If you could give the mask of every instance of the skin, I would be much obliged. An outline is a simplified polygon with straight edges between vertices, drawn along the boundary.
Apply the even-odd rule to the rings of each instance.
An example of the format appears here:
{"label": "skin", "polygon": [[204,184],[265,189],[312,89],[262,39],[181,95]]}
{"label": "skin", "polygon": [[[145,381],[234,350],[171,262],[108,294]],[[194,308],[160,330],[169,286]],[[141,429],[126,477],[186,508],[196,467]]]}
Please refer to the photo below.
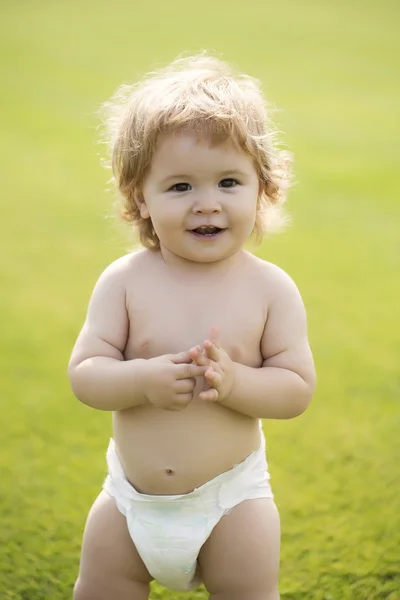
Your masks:
{"label": "skin", "polygon": [[[188,131],[161,138],[137,202],[143,219],[151,218],[162,248],[157,252],[143,250],[121,258],[107,268],[95,286],[85,323],[74,348],[69,365],[70,382],[78,399],[95,408],[113,411],[114,439],[127,478],[139,492],[150,494],[184,494],[233,467],[260,446],[258,418],[292,418],[302,413],[310,401],[315,387],[315,372],[307,337],[304,306],[295,284],[281,269],[242,250],[254,226],[259,185],[252,159],[229,140],[216,146]],[[200,551],[199,560],[203,580],[213,599],[276,600],[279,558],[279,517],[272,499],[243,501],[219,522]],[[148,598],[148,584],[151,578],[129,538],[125,522],[112,499],[102,492],[91,511],[85,530],[80,573],[75,592],[76,600],[113,598],[117,589],[119,598]],[[196,236],[190,230],[209,223],[225,230],[213,239]],[[117,565],[110,557],[121,556]],[[113,539],[111,546],[103,541]]]}

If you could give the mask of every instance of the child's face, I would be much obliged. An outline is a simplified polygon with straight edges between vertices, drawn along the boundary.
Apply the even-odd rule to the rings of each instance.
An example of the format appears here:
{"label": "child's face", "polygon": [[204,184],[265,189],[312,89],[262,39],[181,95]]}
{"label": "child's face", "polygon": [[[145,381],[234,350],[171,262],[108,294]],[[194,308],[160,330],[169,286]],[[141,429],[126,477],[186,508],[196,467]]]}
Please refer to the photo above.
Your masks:
{"label": "child's face", "polygon": [[225,259],[239,251],[251,234],[254,227],[259,189],[258,177],[251,157],[237,147],[229,140],[213,146],[207,138],[200,138],[193,132],[186,131],[161,137],[152,160],[152,164],[143,184],[143,202],[140,206],[142,218],[151,217],[154,228],[159,238],[161,250],[166,250],[182,258],[195,262],[210,263]]}

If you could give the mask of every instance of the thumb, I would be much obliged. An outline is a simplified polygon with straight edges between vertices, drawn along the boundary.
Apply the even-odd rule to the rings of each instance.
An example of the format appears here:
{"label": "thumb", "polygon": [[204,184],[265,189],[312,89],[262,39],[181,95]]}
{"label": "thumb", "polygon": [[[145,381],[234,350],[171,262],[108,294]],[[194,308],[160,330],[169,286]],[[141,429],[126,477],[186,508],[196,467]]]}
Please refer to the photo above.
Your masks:
{"label": "thumb", "polygon": [[220,348],[221,345],[220,340],[220,327],[217,325],[215,325],[210,328],[210,332],[209,339],[216,347],[216,348]]}
{"label": "thumb", "polygon": [[188,363],[188,364],[192,363],[192,359],[189,351],[185,352],[183,352],[169,355],[170,360],[175,364],[177,364]]}

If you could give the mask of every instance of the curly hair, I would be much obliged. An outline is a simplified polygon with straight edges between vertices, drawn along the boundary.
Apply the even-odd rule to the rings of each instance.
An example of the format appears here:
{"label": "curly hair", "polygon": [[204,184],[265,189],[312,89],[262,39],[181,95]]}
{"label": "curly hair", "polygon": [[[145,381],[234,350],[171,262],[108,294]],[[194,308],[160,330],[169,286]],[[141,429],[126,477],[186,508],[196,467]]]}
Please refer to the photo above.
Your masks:
{"label": "curly hair", "polygon": [[160,135],[189,129],[200,136],[207,135],[214,144],[230,139],[253,158],[260,185],[255,222],[253,232],[258,242],[262,240],[264,233],[278,231],[286,221],[282,208],[291,179],[291,161],[289,153],[278,149],[276,143],[277,132],[274,128],[257,80],[246,75],[236,74],[229,65],[217,58],[203,54],[177,59],[168,66],[148,74],[136,84],[120,86],[111,99],[102,106],[106,131],[106,142],[110,150],[113,178],[123,199],[121,217],[137,230],[142,245],[149,249],[159,250],[159,240],[150,219],[142,219],[135,199],[139,195]]}

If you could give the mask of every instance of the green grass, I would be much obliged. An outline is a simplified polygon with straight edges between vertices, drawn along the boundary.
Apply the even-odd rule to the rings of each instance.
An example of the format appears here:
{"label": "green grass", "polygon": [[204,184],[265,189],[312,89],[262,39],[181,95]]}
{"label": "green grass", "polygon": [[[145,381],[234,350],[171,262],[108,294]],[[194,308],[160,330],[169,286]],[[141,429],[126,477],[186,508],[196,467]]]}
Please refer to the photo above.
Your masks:
{"label": "green grass", "polygon": [[[300,286],[308,311],[310,337],[318,371],[318,391],[307,413],[292,422],[265,422],[271,472],[283,530],[281,593],[284,600],[396,600],[400,599],[399,424],[399,346],[400,238],[398,194],[399,87],[398,80],[398,4],[389,0],[320,2],[287,0],[277,3],[204,0],[198,7],[182,1],[148,3],[48,2],[4,3],[0,25],[2,87],[0,156],[2,161],[0,339],[1,400],[3,421],[0,442],[0,597],[5,600],[69,600],[78,565],[81,535],[89,506],[99,490],[105,473],[104,455],[111,429],[110,415],[85,408],[72,397],[66,375],[67,360],[83,319],[92,286],[105,265],[125,251],[128,237],[107,217],[113,197],[106,192],[107,175],[98,165],[94,112],[122,81],[128,81],[159,63],[166,63],[184,50],[212,48],[263,81],[268,96],[282,110],[275,116],[294,154],[297,185],[292,191],[288,207],[293,217],[292,229],[265,242],[258,253],[286,269]],[[207,598],[203,588],[185,596],[152,585],[152,599]]]}

